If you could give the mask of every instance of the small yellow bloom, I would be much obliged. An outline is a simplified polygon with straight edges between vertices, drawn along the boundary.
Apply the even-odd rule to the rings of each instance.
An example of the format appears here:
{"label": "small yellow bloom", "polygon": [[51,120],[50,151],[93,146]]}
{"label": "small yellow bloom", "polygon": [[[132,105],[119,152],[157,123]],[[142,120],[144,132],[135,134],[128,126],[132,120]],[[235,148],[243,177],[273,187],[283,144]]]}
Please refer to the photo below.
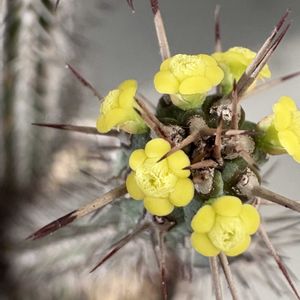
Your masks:
{"label": "small yellow bloom", "polygon": [[191,226],[194,231],[191,237],[192,246],[201,254],[205,256],[215,256],[222,252],[229,256],[236,256],[246,251],[250,244],[251,240],[250,236],[256,232],[260,223],[260,217],[258,211],[251,205],[242,203],[239,198],[232,196],[221,196],[223,197],[216,198],[211,205],[205,205],[200,208],[192,220]]}
{"label": "small yellow bloom", "polygon": [[262,145],[267,152],[271,154],[278,154],[287,153],[293,157],[296,162],[300,163],[300,111],[297,107],[293,99],[283,95],[273,107],[273,114],[269,116],[264,119],[259,123],[259,127],[264,133],[262,140]]}
{"label": "small yellow bloom", "polygon": [[186,206],[192,199],[194,195],[194,187],[192,181],[188,177],[191,175],[189,170],[182,169],[190,165],[189,157],[181,150],[174,153],[162,161],[158,162],[161,157],[168,152],[171,148],[170,144],[162,138],[157,138],[150,141],[146,144],[145,149],[140,149],[133,151],[129,159],[129,165],[132,171],[128,176],[126,182],[127,190],[131,197],[136,200],[144,200],[144,205],[148,212],[154,215],[163,216],[170,214],[173,210],[175,206],[179,207]]}
{"label": "small yellow bloom", "polygon": [[147,131],[147,127],[144,121],[134,109],[138,107],[138,106],[134,98],[137,88],[137,82],[134,80],[127,80],[120,84],[117,89],[110,91],[103,101],[100,107],[100,114],[97,120],[97,125],[96,123],[97,130],[101,133],[106,133],[112,129],[121,129],[126,132],[133,134],[145,133]]}
{"label": "small yellow bloom", "polygon": [[[218,63],[223,70],[225,74],[224,78],[222,82],[223,93],[228,94],[232,90],[233,82],[234,80],[238,81],[246,69],[251,63],[256,55],[256,53],[247,48],[239,47],[234,47],[224,52],[217,52],[212,55]],[[261,71],[258,76],[258,79],[270,78],[271,73],[267,64]]]}
{"label": "small yellow bloom", "polygon": [[157,91],[161,93],[173,95],[171,97],[173,104],[184,110],[199,107],[202,103],[208,91],[220,83],[224,75],[222,70],[211,56],[202,54],[196,55],[177,54],[163,62],[160,67],[160,71],[154,76],[154,84]]}

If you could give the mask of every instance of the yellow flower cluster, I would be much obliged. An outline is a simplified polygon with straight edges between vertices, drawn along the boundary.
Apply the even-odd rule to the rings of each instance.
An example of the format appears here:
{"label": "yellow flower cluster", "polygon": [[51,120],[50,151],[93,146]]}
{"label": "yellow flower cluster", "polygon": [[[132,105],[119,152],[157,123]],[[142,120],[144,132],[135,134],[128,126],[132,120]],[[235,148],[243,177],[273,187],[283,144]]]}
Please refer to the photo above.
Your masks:
{"label": "yellow flower cluster", "polygon": [[194,195],[194,189],[193,182],[188,178],[190,175],[190,170],[182,170],[191,164],[188,157],[181,149],[159,162],[161,157],[167,153],[171,148],[170,144],[162,138],[157,138],[150,141],[146,144],[145,149],[140,149],[133,151],[129,159],[129,165],[133,171],[128,176],[126,182],[127,191],[134,200],[144,200],[144,205],[148,212],[154,215],[163,216],[170,214],[173,210],[175,206],[179,207],[186,206],[192,199]]}
{"label": "yellow flower cluster", "polygon": [[[223,89],[223,93],[227,94],[231,91],[234,80],[238,81],[246,69],[251,63],[255,57],[256,53],[247,48],[239,47],[234,47],[224,52],[217,52],[212,55],[218,63],[223,70],[225,75],[223,80],[221,84]],[[258,79],[270,78],[271,73],[267,64],[261,71],[258,76]]]}
{"label": "yellow flower cluster", "polygon": [[154,76],[154,84],[157,91],[161,93],[173,95],[171,99],[174,104],[184,110],[199,107],[202,103],[208,91],[220,83],[224,75],[222,70],[211,56],[202,54],[196,55],[177,54],[177,55],[167,59],[161,64],[159,72]]}
{"label": "yellow flower cluster", "polygon": [[215,256],[222,252],[229,256],[236,256],[247,250],[251,241],[250,235],[254,234],[258,229],[260,222],[260,216],[256,209],[251,205],[242,203],[239,198],[232,196],[222,196],[214,200],[211,205],[205,205],[199,209],[199,210],[192,220],[191,226],[194,231],[191,237],[191,242],[194,249],[204,256]]}
{"label": "yellow flower cluster", "polygon": [[138,113],[135,110],[138,106],[134,98],[136,93],[137,87],[137,82],[134,80],[126,80],[119,85],[118,88],[111,91],[108,94],[104,99],[100,107],[100,114],[97,120],[96,126],[98,131],[101,133],[106,133],[112,129],[120,129],[124,131],[132,134],[136,134],[143,133],[147,131],[147,127],[145,123]]}
{"label": "yellow flower cluster", "polygon": [[262,145],[267,152],[271,154],[278,154],[287,153],[293,157],[296,162],[300,163],[300,112],[297,107],[293,99],[283,95],[273,107],[273,114],[269,116],[262,120],[259,124],[259,128],[264,131],[264,135],[262,139]]}

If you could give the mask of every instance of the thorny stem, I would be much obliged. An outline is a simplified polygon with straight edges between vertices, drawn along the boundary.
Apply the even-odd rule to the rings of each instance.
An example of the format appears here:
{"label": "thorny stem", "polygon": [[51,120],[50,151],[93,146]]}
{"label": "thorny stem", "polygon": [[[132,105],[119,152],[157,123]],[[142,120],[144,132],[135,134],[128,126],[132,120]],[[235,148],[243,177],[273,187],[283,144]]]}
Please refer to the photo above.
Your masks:
{"label": "thorny stem", "polygon": [[133,0],[127,0],[127,2],[132,11],[133,14],[135,11],[134,5],[133,4]]}
{"label": "thorny stem", "polygon": [[237,290],[236,285],[233,279],[233,277],[229,264],[227,257],[224,253],[221,252],[218,256],[220,260],[223,271],[227,282],[231,293],[232,297],[233,300],[237,300],[239,299]]}
{"label": "thorny stem", "polygon": [[222,50],[221,38],[220,23],[220,5],[216,5],[214,13],[215,28],[215,52],[221,52]]}
{"label": "thorny stem", "polygon": [[151,223],[147,222],[137,225],[137,226],[133,231],[125,236],[113,245],[110,249],[104,256],[90,272],[91,273],[93,272],[99,267],[106,261],[110,258],[122,248],[130,241],[142,232],[149,228]]}
{"label": "thorny stem", "polygon": [[300,300],[300,297],[298,292],[292,279],[289,274],[287,269],[277,252],[268,235],[266,231],[262,225],[260,225],[259,229],[259,233],[264,242],[271,253],[274,259],[282,273],[285,278],[293,291],[297,299]]}
{"label": "thorny stem", "polygon": [[192,143],[196,140],[199,135],[199,132],[194,132],[188,136],[183,140],[172,148],[172,149],[163,156],[161,158],[158,162],[159,162],[171,155],[177,151],[180,150],[188,145]]}
{"label": "thorny stem", "polygon": [[99,133],[95,127],[86,126],[82,126],[67,124],[46,123],[32,123],[32,125],[36,126],[45,127],[62,130],[64,130],[82,133],[86,134],[90,134],[106,136],[110,136],[117,137],[119,136],[119,132],[117,131],[112,131],[108,133],[104,134]]}
{"label": "thorny stem", "polygon": [[245,150],[239,147],[237,147],[237,150],[239,154],[246,162],[251,170],[255,172],[255,173],[260,170],[260,169],[253,157]]}
{"label": "thorny stem", "polygon": [[223,121],[223,120],[222,116],[219,121],[219,123],[216,132],[214,147],[214,153],[215,159],[219,162],[223,161],[222,160],[221,148],[222,140]]}
{"label": "thorny stem", "polygon": [[198,169],[209,168],[214,167],[214,168],[218,166],[218,165],[219,164],[214,161],[210,159],[206,159],[208,160],[204,160],[193,164],[184,168],[184,170],[189,170]]}
{"label": "thorny stem", "polygon": [[106,193],[102,196],[96,199],[90,203],[78,209],[73,211],[62,217],[48,224],[32,234],[25,239],[35,240],[46,236],[54,232],[62,227],[67,225],[76,220],[100,208],[101,208],[110,203],[114,200],[126,194],[127,192],[126,185],[122,184],[121,186],[117,187]]}
{"label": "thorny stem", "polygon": [[248,92],[243,96],[243,99],[247,97],[263,91],[270,88],[278,85],[284,82],[294,78],[300,75],[300,71],[285,75],[281,77],[277,78],[276,78],[272,80],[268,81],[256,86],[255,88]]}
{"label": "thorny stem", "polygon": [[168,136],[166,128],[166,126],[160,122],[154,114],[150,111],[145,103],[146,102],[143,96],[139,95],[139,96],[135,98],[136,101],[140,108],[141,109],[136,109],[137,113],[139,113],[143,119],[150,128],[150,129],[154,131],[156,135],[167,140],[168,141],[172,144],[173,143]]}
{"label": "thorny stem", "polygon": [[265,199],[283,206],[291,209],[295,211],[300,212],[300,203],[296,201],[289,199],[281,195],[275,193],[261,186],[256,186],[251,189],[251,193],[255,196],[257,196]]}
{"label": "thorny stem", "polygon": [[239,101],[237,91],[236,81],[234,81],[232,95],[232,113],[231,128],[236,130],[238,129],[238,125],[239,121],[238,116]]}
{"label": "thorny stem", "polygon": [[211,270],[213,286],[216,298],[216,300],[221,300],[223,299],[222,294],[222,289],[220,277],[219,270],[218,262],[217,257],[209,257],[210,269]]}
{"label": "thorny stem", "polygon": [[[277,36],[280,30],[285,23],[290,11],[288,10],[279,21],[270,35],[260,49],[252,62],[247,68],[239,80],[237,84],[237,93],[240,98],[247,89],[254,81],[258,75],[260,71],[264,66],[269,58],[275,50],[279,44],[289,28],[290,24],[285,27],[279,35],[277,38]],[[229,97],[232,98],[232,93]]]}
{"label": "thorny stem", "polygon": [[159,258],[161,282],[162,295],[164,300],[166,300],[168,299],[168,295],[166,277],[166,269],[165,252],[165,248],[164,241],[165,231],[159,231],[158,234],[159,252]]}
{"label": "thorny stem", "polygon": [[161,57],[163,61],[170,57],[171,55],[167,38],[163,21],[159,7],[158,2],[158,0],[150,0],[151,5],[153,14],[154,14],[154,23],[156,31],[156,33],[159,45]]}
{"label": "thorny stem", "polygon": [[60,0],[56,0],[55,7],[54,6],[54,11],[57,11],[58,7],[60,3]]}
{"label": "thorny stem", "polygon": [[66,68],[70,70],[75,77],[86,87],[90,90],[99,101],[101,101],[103,100],[103,96],[101,96],[91,83],[82,76],[79,71],[78,71],[73,67],[69,64],[66,64]]}
{"label": "thorny stem", "polygon": [[166,266],[165,253],[166,253],[165,248],[164,238],[165,234],[176,224],[172,221],[170,221],[164,217],[160,217],[154,216],[152,226],[153,232],[155,232],[157,237],[159,251],[158,255],[156,251],[154,246],[154,249],[155,255],[159,265],[161,281],[161,287],[163,299],[166,300],[168,299],[167,280]]}

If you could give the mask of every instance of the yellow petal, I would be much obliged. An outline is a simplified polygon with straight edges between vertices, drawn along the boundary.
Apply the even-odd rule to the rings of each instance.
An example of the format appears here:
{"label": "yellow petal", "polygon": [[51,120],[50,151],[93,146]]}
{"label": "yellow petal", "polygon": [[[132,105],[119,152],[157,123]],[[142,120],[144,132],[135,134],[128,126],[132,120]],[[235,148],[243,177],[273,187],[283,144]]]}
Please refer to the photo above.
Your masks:
{"label": "yellow petal", "polygon": [[284,130],[279,132],[278,131],[278,136],[280,143],[286,150],[292,156],[299,151],[300,143],[298,138],[292,131],[288,130]]}
{"label": "yellow petal", "polygon": [[244,240],[239,244],[233,248],[228,251],[224,252],[227,256],[236,256],[244,252],[248,249],[251,242],[251,237],[248,235],[246,235]]}
{"label": "yellow petal", "polygon": [[155,138],[157,139],[153,139],[146,144],[145,148],[145,152],[148,158],[155,158],[159,159],[169,151],[171,150],[171,147],[169,143],[165,140],[161,138]]}
{"label": "yellow petal", "polygon": [[198,57],[204,62],[207,67],[210,67],[217,66],[217,62],[216,61],[212,56],[204,54],[199,54]]}
{"label": "yellow petal", "polygon": [[213,202],[212,206],[215,211],[218,215],[232,217],[237,216],[239,215],[242,208],[242,204],[240,199],[236,197],[232,196],[223,196],[218,198]]}
{"label": "yellow petal", "polygon": [[211,66],[207,68],[206,69],[205,76],[211,83],[214,86],[220,83],[224,77],[224,73],[222,69],[220,67],[216,66]]}
{"label": "yellow petal", "polygon": [[290,125],[292,121],[292,114],[290,111],[283,109],[278,111],[277,111],[274,116],[274,125],[277,131],[283,130],[287,129]]}
{"label": "yellow petal", "polygon": [[135,103],[134,97],[136,92],[136,88],[132,87],[133,88],[128,88],[122,91],[121,92],[119,96],[119,106],[122,108],[133,108]]}
{"label": "yellow petal", "polygon": [[295,112],[297,109],[297,107],[294,100],[290,97],[286,96],[282,96],[278,101],[275,105],[274,103],[273,109],[274,113],[277,113],[279,111],[284,110],[292,112]]}
{"label": "yellow petal", "polygon": [[205,233],[209,232],[212,228],[215,222],[215,212],[211,205],[204,205],[204,206],[200,208],[194,217],[193,217],[191,225],[192,229],[196,232],[203,233]]}
{"label": "yellow petal", "polygon": [[108,112],[105,116],[105,123],[106,127],[110,130],[113,128],[119,127],[118,126],[118,125],[130,120],[130,111],[123,109],[119,108],[115,108]]}
{"label": "yellow petal", "polygon": [[182,178],[186,178],[190,176],[190,171],[188,170],[184,170],[182,169],[190,165],[190,161],[188,156],[186,155],[184,151],[180,150],[178,151],[177,151],[168,157],[167,160],[169,167],[175,175]]}
{"label": "yellow petal", "polygon": [[122,90],[126,90],[128,88],[135,88],[136,91],[137,87],[137,81],[135,80],[126,80],[122,82],[118,87],[118,89]]}
{"label": "yellow petal", "polygon": [[182,81],[179,87],[179,93],[183,95],[196,94],[200,94],[205,93],[211,89],[212,87],[212,85],[210,81],[206,78],[202,76],[193,76],[195,77],[190,77]]}
{"label": "yellow petal", "polygon": [[215,247],[211,242],[206,234],[193,232],[191,236],[191,243],[193,248],[198,252],[203,255],[208,257],[217,256],[220,252],[220,250]]}
{"label": "yellow petal", "polygon": [[171,193],[170,194],[170,202],[176,206],[180,207],[185,206],[191,201],[194,195],[194,187],[193,183],[190,179],[186,178],[182,179],[179,179],[176,184],[175,186],[175,190]]}
{"label": "yellow petal", "polygon": [[156,90],[160,93],[165,94],[175,94],[178,92],[179,84],[178,80],[176,78],[171,72],[167,71],[160,71],[154,75],[154,85]]}
{"label": "yellow petal", "polygon": [[165,60],[161,63],[160,68],[161,71],[165,71],[169,70],[170,67],[170,63],[172,58],[169,58]]}
{"label": "yellow petal", "polygon": [[292,155],[294,160],[299,163],[300,163],[300,147],[299,147],[298,151]]}
{"label": "yellow petal", "polygon": [[105,117],[102,115],[101,115],[97,118],[96,127],[98,131],[98,132],[102,133],[106,133],[112,129],[107,127]]}
{"label": "yellow petal", "polygon": [[259,74],[259,77],[260,79],[265,78],[270,78],[271,76],[271,72],[268,65],[265,65],[265,66],[261,71]]}
{"label": "yellow petal", "polygon": [[135,172],[131,172],[127,177],[126,182],[126,186],[127,190],[131,197],[135,200],[141,200],[144,198],[144,194],[139,187],[136,182],[135,176]]}
{"label": "yellow petal", "polygon": [[129,161],[129,165],[131,169],[135,171],[137,168],[139,166],[144,162],[147,157],[145,153],[144,149],[138,149],[134,151],[133,151],[130,156]]}
{"label": "yellow petal", "polygon": [[147,211],[151,213],[153,215],[161,216],[165,216],[169,214],[173,211],[174,207],[169,201],[168,199],[164,198],[146,197],[144,200],[144,205]]}
{"label": "yellow petal", "polygon": [[244,204],[241,211],[240,216],[245,226],[247,233],[251,235],[255,233],[257,230],[260,224],[260,216],[256,208],[249,204]]}

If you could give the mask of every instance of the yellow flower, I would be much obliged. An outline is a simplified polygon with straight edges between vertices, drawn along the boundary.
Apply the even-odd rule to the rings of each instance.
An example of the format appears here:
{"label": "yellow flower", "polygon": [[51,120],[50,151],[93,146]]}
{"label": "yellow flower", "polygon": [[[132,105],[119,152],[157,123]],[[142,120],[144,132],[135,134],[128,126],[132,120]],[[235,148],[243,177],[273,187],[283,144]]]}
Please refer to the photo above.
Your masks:
{"label": "yellow flower", "polygon": [[[238,81],[246,69],[251,63],[256,55],[256,53],[247,48],[239,47],[234,47],[224,52],[217,52],[212,55],[218,63],[223,70],[225,75],[222,83],[223,93],[228,94],[232,89],[234,80]],[[261,71],[258,76],[259,79],[270,78],[271,73],[267,64]]]}
{"label": "yellow flower", "polygon": [[173,95],[171,97],[173,104],[184,110],[199,107],[202,103],[208,91],[220,83],[224,75],[222,70],[211,56],[202,54],[196,55],[177,54],[177,55],[167,59],[161,64],[159,72],[154,76],[154,84],[157,91],[161,93]]}
{"label": "yellow flower", "polygon": [[200,208],[192,220],[191,224],[193,231],[191,238],[191,242],[194,249],[204,256],[215,256],[222,252],[229,256],[236,256],[246,251],[250,244],[251,240],[250,236],[256,232],[260,223],[260,217],[258,211],[251,205],[247,204],[243,204],[239,198],[232,196],[222,196],[213,200],[212,205],[205,205]]}
{"label": "yellow flower", "polygon": [[146,144],[145,149],[140,149],[133,151],[129,159],[129,165],[132,171],[128,176],[126,181],[126,185],[128,192],[133,199],[138,200],[144,200],[144,205],[148,212],[154,215],[163,216],[170,214],[173,210],[175,206],[179,207],[186,206],[192,199],[194,195],[194,189],[193,182],[188,177],[191,175],[189,170],[182,169],[190,165],[189,157],[181,150],[177,151],[162,161],[158,162],[161,157],[168,152],[171,148],[170,144],[162,138],[157,138],[150,141]]}
{"label": "yellow flower", "polygon": [[137,82],[134,80],[126,80],[119,85],[118,88],[111,91],[108,94],[104,99],[100,107],[100,114],[97,120],[97,125],[96,123],[97,130],[101,133],[106,133],[112,129],[121,129],[126,132],[133,134],[145,133],[147,131],[147,127],[144,121],[134,109],[138,107],[138,106],[134,98],[137,88]]}
{"label": "yellow flower", "polygon": [[300,163],[300,112],[297,107],[293,99],[283,95],[273,107],[273,114],[269,116],[264,119],[259,123],[259,127],[264,133],[261,143],[263,147],[268,153],[273,154],[278,154],[287,153],[293,157],[296,162]]}

